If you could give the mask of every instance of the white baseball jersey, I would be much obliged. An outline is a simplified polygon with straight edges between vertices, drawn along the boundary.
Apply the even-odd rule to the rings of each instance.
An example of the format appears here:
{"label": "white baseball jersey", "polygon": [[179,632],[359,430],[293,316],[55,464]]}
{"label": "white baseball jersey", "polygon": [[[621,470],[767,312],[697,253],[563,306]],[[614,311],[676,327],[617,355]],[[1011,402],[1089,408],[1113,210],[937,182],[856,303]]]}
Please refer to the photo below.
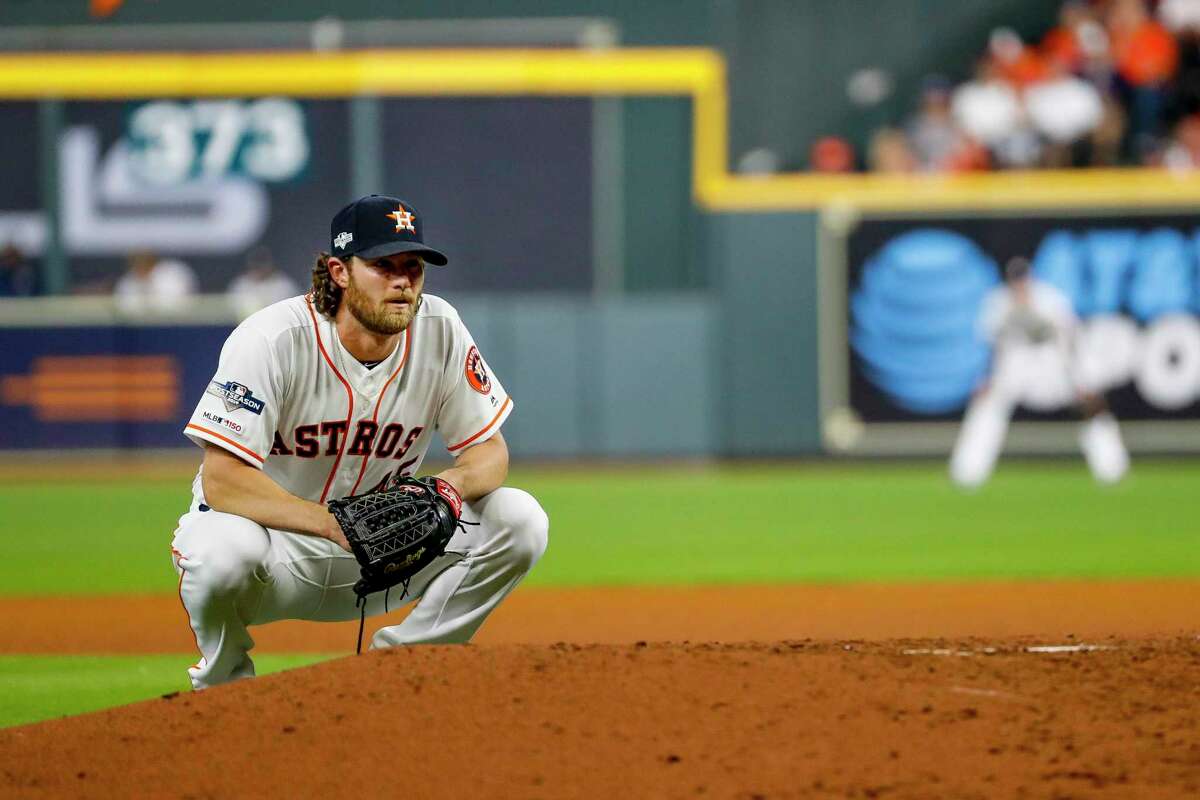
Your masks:
{"label": "white baseball jersey", "polygon": [[1077,392],[1086,388],[1080,376],[1074,352],[1079,323],[1070,299],[1058,289],[1044,282],[1032,280],[1026,302],[1020,302],[1012,288],[1000,287],[985,298],[980,317],[981,332],[995,347],[990,383],[994,392],[1032,409],[1048,411],[1076,401]]}
{"label": "white baseball jersey", "polygon": [[1069,347],[1076,332],[1078,321],[1070,299],[1058,289],[1046,283],[1035,280],[1030,284],[1028,302],[1019,303],[1012,289],[1005,287],[996,288],[985,298],[980,315],[981,333],[986,339],[999,347],[1036,346],[1047,344]]}
{"label": "white baseball jersey", "polygon": [[[436,429],[453,455],[496,434],[512,409],[512,401],[487,366],[455,309],[441,298],[425,294],[417,314],[391,355],[369,370],[343,347],[332,321],[320,314],[305,296],[281,301],[250,316],[233,331],[222,349],[217,370],[183,432],[198,445],[216,444],[262,470],[289,492],[318,503],[375,489],[395,474],[413,475],[419,468]],[[194,507],[204,502],[199,473],[193,485]]]}

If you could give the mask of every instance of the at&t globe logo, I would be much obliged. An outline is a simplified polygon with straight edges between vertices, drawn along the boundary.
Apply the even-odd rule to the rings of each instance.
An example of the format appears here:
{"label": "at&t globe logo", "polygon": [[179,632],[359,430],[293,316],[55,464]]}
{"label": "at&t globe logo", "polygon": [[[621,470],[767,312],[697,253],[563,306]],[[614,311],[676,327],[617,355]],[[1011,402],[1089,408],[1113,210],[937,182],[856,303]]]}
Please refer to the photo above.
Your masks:
{"label": "at&t globe logo", "polygon": [[959,234],[939,229],[917,229],[894,238],[866,262],[850,303],[851,319],[850,343],[868,379],[899,407],[916,414],[943,414],[962,408],[989,365],[989,347],[977,332],[977,318],[984,296],[1000,282],[998,265],[971,240]]}

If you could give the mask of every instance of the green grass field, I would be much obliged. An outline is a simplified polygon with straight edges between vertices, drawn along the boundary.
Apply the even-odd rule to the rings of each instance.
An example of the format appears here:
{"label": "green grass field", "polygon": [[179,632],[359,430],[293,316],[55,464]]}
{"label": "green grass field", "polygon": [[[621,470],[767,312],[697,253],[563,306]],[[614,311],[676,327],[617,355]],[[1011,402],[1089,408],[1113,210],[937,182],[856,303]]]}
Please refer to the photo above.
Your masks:
{"label": "green grass field", "polygon": [[[1004,464],[993,481],[977,494],[961,493],[946,482],[941,463],[815,465],[698,469],[567,470],[513,474],[510,483],[530,490],[541,500],[552,520],[550,549],[528,584],[551,586],[765,582],[1075,577],[1104,578],[1200,575],[1200,462],[1141,462],[1123,485],[1096,487],[1079,461]],[[0,595],[174,592],[176,579],[168,558],[174,523],[189,502],[187,481],[168,481],[0,485],[0,508],[4,509],[8,533],[0,541]]]}
{"label": "green grass field", "polygon": [[[550,549],[527,583],[541,586],[986,579],[1200,577],[1200,461],[1142,461],[1119,487],[1095,486],[1080,461],[1004,463],[991,483],[975,494],[960,493],[946,482],[942,463],[828,463],[753,467],[671,468],[644,467],[515,472],[509,482],[535,493],[552,520]],[[188,503],[188,481],[175,476],[133,483],[115,481],[1,484],[0,497],[7,528],[0,542],[0,595],[166,593],[176,590],[168,552],[174,522]],[[0,656],[0,726],[114,705],[183,688],[188,655],[141,658]],[[285,668],[322,657],[266,658],[263,670]]]}
{"label": "green grass field", "polygon": [[[9,655],[0,658],[0,685],[5,689],[0,694],[0,727],[98,710],[190,689],[185,669],[190,656],[174,655],[102,656],[55,656]],[[262,675],[327,659],[328,655],[260,654],[255,657],[257,673]]]}

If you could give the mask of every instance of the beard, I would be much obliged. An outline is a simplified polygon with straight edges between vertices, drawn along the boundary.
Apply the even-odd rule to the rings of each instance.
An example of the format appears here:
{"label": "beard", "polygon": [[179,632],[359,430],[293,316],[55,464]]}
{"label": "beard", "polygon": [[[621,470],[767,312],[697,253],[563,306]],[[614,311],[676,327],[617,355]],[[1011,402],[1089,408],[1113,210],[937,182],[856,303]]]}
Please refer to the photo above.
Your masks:
{"label": "beard", "polygon": [[343,300],[351,314],[366,330],[379,335],[393,335],[404,331],[411,323],[422,300],[421,294],[417,293],[411,300],[408,309],[398,309],[385,302],[374,302],[363,292],[359,290],[351,275],[348,286],[344,291]]}

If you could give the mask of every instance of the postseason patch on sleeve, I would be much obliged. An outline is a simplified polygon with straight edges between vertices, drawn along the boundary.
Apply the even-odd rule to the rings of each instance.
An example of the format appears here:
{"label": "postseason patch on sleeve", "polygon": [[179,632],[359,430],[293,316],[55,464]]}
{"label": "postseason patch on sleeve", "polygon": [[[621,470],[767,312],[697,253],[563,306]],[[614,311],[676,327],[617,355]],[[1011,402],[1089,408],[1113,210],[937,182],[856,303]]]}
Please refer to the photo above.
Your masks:
{"label": "postseason patch on sleeve", "polygon": [[222,399],[226,411],[231,413],[240,408],[245,409],[256,415],[261,415],[265,403],[260,399],[254,397],[252,391],[245,385],[232,381],[221,382],[214,379],[206,390],[207,393]]}

